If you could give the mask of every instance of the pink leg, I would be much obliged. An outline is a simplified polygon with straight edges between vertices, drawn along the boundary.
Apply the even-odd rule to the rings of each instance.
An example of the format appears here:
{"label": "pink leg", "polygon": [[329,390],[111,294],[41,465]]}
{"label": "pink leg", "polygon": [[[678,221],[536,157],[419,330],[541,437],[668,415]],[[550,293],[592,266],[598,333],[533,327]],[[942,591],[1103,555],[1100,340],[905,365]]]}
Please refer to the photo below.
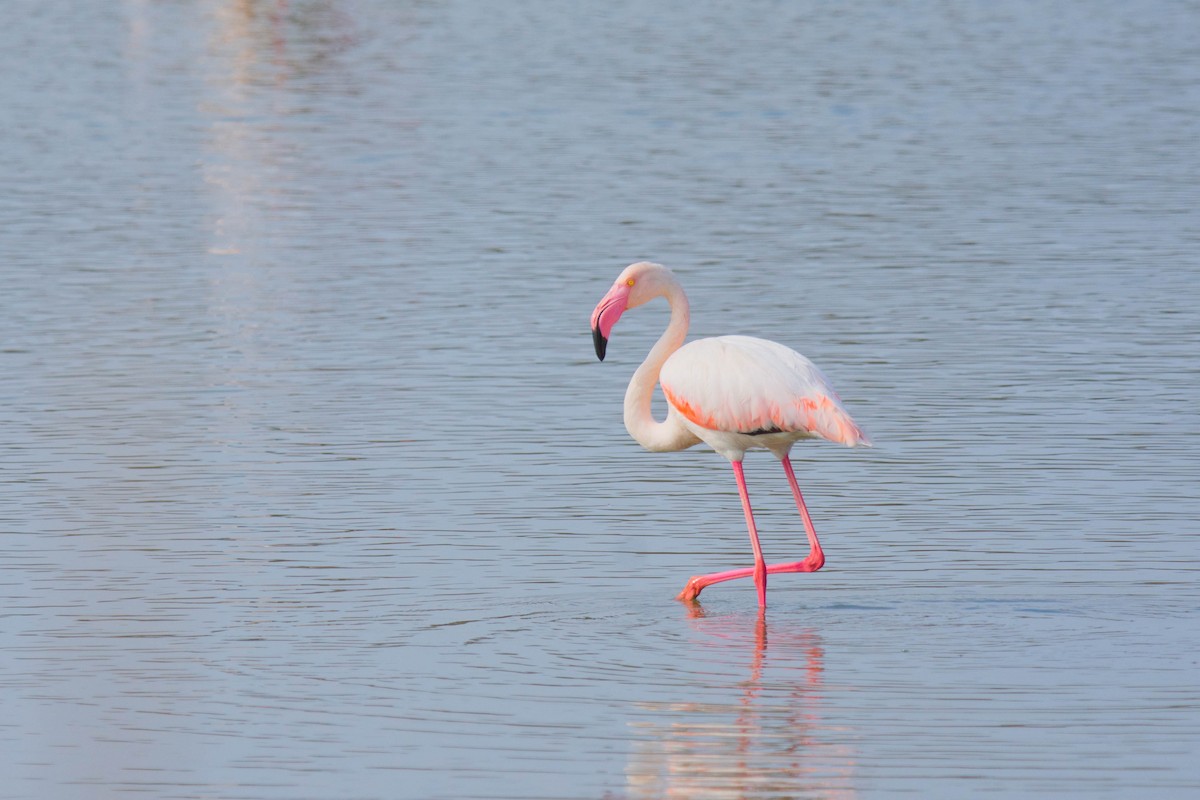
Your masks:
{"label": "pink leg", "polygon": [[[799,563],[805,566],[801,569],[794,570],[808,572],[820,570],[826,561],[812,521],[799,487],[789,458],[785,455],[781,460],[806,530],[810,546],[810,553],[804,561]],[[782,571],[793,571],[793,570],[778,570]]]}
{"label": "pink leg", "polygon": [[765,560],[763,556],[754,520],[744,476],[743,465],[741,461],[733,461],[732,464],[747,525],[755,562],[752,572],[757,590],[760,608],[766,608],[766,590],[767,574]]}
{"label": "pink leg", "polygon": [[735,471],[756,557],[756,566],[699,576],[692,577],[677,598],[681,600],[695,600],[704,588],[712,584],[754,575],[760,594],[760,606],[765,607],[766,575],[772,573],[805,572],[817,571],[824,565],[825,559],[812,522],[798,485],[789,459],[785,456],[782,462],[807,533],[810,545],[810,553],[804,561],[766,565],[761,584],[757,573],[763,562],[740,463],[734,462]]}

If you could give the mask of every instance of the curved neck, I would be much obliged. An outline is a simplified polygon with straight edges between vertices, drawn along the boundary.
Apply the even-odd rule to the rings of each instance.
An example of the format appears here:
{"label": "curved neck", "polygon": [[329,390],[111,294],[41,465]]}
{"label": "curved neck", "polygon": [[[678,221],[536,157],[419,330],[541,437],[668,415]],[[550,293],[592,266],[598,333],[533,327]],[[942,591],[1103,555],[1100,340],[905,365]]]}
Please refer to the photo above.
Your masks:
{"label": "curved neck", "polygon": [[669,324],[650,351],[647,357],[634,373],[628,386],[624,401],[624,421],[629,434],[647,449],[654,451],[677,450],[691,446],[699,441],[690,432],[670,419],[661,423],[652,418],[651,403],[654,387],[658,381],[662,366],[671,354],[678,350],[685,340],[690,320],[689,304],[682,288],[677,284],[670,284],[663,291],[671,310]]}

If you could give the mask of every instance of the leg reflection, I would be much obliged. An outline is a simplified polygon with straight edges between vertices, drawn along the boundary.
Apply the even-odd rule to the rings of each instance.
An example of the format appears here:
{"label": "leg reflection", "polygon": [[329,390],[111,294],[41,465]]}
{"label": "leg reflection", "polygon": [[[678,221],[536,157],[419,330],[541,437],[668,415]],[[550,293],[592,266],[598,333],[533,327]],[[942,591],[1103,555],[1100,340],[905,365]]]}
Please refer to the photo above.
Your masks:
{"label": "leg reflection", "polygon": [[824,647],[815,629],[773,620],[769,627],[765,615],[710,615],[699,604],[687,607],[688,653],[672,700],[639,703],[633,723],[637,735],[627,772],[626,797],[632,800],[671,798],[770,798],[805,795],[838,799],[856,797],[851,732],[829,718],[824,689]]}

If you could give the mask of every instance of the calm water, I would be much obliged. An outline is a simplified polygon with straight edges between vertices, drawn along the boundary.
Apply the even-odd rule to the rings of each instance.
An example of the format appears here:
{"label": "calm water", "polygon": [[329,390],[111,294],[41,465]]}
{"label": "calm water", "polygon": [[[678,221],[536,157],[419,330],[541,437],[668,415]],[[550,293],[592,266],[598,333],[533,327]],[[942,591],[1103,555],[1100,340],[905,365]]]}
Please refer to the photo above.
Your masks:
{"label": "calm water", "polygon": [[[1200,211],[1200,11],[1194,3],[689,3],[660,0],[557,3],[128,1],[109,3],[14,3],[0,32],[0,291],[1,798],[401,798],[450,800],[965,797],[1195,798],[1200,790]],[[623,265],[645,257],[675,266],[693,301],[693,334],[752,333],[791,344],[821,364],[878,447],[799,446],[795,460],[830,561],[822,573],[774,577],[763,620],[748,581],[709,588],[698,608],[671,599],[689,575],[751,563],[730,468],[712,453],[646,454],[620,423],[623,385],[666,320],[662,306],[627,315],[600,365],[593,356],[587,315]],[[801,558],[805,541],[779,466],[762,453],[746,462],[768,558]]]}

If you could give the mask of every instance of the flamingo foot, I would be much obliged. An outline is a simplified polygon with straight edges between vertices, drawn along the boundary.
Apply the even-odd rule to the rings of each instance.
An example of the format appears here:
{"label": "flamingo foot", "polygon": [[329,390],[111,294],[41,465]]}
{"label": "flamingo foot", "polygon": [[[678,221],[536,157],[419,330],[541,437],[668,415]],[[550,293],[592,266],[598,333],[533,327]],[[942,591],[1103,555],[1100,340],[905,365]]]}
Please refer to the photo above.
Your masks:
{"label": "flamingo foot", "polygon": [[696,602],[702,590],[707,584],[703,582],[703,576],[694,576],[688,580],[684,588],[676,597],[677,600],[687,602]]}
{"label": "flamingo foot", "polygon": [[800,562],[798,571],[805,572],[814,572],[819,570],[824,566],[825,560],[823,552],[817,551],[809,555],[804,561]]}
{"label": "flamingo foot", "polygon": [[767,565],[760,579],[754,567],[738,569],[706,575],[693,576],[689,579],[684,588],[676,597],[677,600],[688,602],[696,601],[703,589],[715,583],[747,577],[754,577],[757,586],[761,582],[760,602],[765,606],[765,592],[766,574],[805,572],[814,572],[819,570],[825,565],[825,558],[822,551],[813,551],[802,561]]}

